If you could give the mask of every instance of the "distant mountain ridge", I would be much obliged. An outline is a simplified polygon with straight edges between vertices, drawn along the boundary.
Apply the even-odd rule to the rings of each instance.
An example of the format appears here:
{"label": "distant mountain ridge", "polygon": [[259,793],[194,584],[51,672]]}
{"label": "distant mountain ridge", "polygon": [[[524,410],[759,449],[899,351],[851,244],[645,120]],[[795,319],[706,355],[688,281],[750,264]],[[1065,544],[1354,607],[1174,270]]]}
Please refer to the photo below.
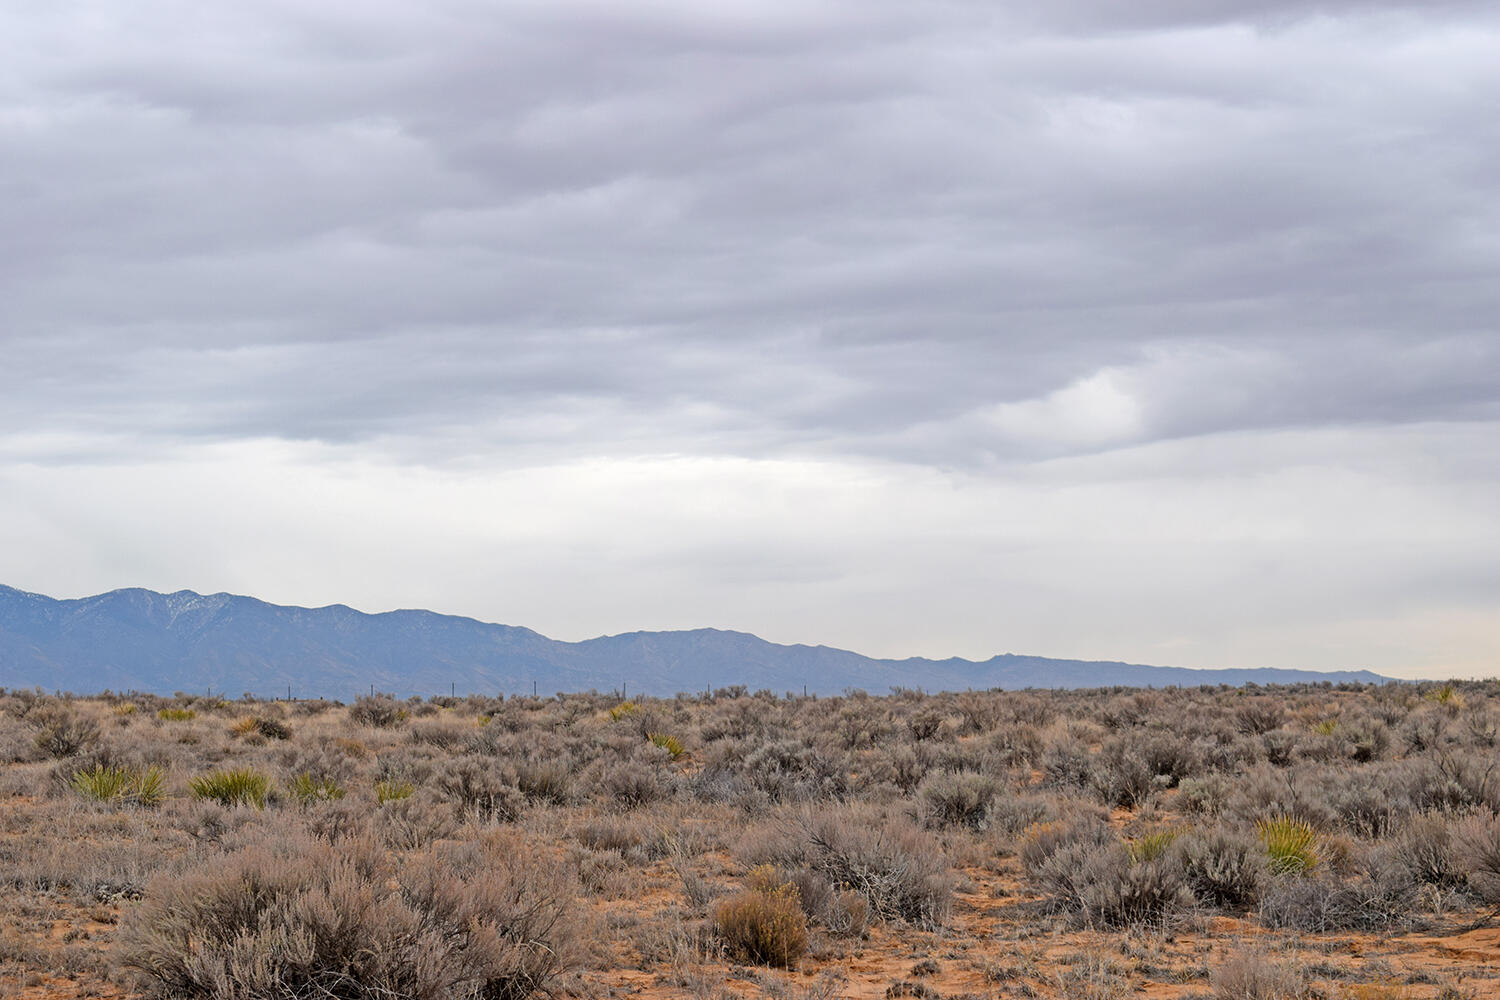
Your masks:
{"label": "distant mountain ridge", "polygon": [[662,695],[725,686],[830,694],[852,688],[881,693],[893,687],[947,690],[1320,682],[1382,682],[1390,680],[1368,671],[1323,672],[1276,669],[1207,670],[1002,654],[986,660],[877,659],[830,647],[774,644],[750,634],[713,629],[630,633],[574,642],[556,641],[529,629],[414,609],[369,615],[340,604],[314,609],[275,605],[245,596],[124,589],[80,599],[60,600],[0,585],[0,687],[57,689],[85,693],[115,691],[256,693],[348,699],[371,688],[403,695],[502,693],[624,689]]}

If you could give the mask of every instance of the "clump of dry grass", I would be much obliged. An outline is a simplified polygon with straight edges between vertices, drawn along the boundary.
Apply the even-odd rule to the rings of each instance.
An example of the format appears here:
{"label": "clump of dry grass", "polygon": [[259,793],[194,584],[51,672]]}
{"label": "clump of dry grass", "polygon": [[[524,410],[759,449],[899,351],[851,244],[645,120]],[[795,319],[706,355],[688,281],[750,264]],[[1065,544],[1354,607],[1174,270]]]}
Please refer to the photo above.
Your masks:
{"label": "clump of dry grass", "polygon": [[1293,960],[1276,960],[1263,950],[1243,949],[1233,953],[1222,963],[1212,970],[1211,983],[1215,1000],[1302,1000],[1310,995],[1310,987],[1303,967]]}

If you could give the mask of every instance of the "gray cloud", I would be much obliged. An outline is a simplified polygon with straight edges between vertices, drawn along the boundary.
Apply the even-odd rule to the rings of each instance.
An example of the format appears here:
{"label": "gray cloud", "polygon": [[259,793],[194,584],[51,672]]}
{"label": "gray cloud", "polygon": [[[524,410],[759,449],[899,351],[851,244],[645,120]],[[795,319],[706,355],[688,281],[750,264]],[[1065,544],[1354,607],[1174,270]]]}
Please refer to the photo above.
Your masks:
{"label": "gray cloud", "polygon": [[[1075,460],[1131,470],[1174,442],[1256,439],[1288,464],[1325,431],[1461,433],[1500,422],[1497,164],[1500,15],[1482,3],[1068,2],[1010,4],[759,3],[251,3],[225,9],[158,1],[32,6],[0,15],[8,66],[0,91],[0,457],[13,464],[81,466],[165,460],[196,448],[284,440],[400,467],[524,467],[657,456],[917,467],[994,483]],[[752,542],[728,556],[705,540],[697,558],[732,563],[739,578],[824,573]],[[1447,450],[1423,478],[1437,490],[1475,474]]]}

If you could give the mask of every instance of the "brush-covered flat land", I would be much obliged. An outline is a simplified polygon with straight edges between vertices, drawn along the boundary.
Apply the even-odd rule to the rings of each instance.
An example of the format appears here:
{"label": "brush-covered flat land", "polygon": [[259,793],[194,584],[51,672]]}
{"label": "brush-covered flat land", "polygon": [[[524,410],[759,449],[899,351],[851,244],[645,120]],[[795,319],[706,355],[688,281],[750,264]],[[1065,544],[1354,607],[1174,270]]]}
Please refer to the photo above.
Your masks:
{"label": "brush-covered flat land", "polygon": [[540,698],[363,698],[351,705],[132,695],[69,699],[16,690],[0,696],[0,997],[439,998],[611,997],[934,998],[1474,998],[1500,997],[1500,685],[1487,684],[1029,692],[785,698],[736,690],[634,702],[592,693]]}

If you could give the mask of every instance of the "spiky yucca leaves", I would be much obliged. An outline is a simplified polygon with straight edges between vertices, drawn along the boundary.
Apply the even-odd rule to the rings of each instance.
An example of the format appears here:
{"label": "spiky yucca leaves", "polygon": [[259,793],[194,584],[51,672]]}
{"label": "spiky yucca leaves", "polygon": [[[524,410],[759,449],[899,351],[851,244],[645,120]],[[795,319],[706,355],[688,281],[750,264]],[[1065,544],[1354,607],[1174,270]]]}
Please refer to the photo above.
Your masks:
{"label": "spiky yucca leaves", "polygon": [[289,790],[299,803],[306,804],[338,800],[344,798],[346,790],[336,779],[329,777],[316,777],[309,773],[305,772],[295,776],[289,786]]}
{"label": "spiky yucca leaves", "polygon": [[398,801],[410,798],[416,789],[412,783],[393,779],[378,781],[375,785],[377,800],[382,804],[393,801]]}
{"label": "spiky yucca leaves", "polygon": [[195,777],[189,781],[189,789],[195,797],[215,800],[226,806],[249,805],[259,808],[264,808],[270,789],[270,781],[267,776],[250,768],[215,770]]}
{"label": "spiky yucca leaves", "polygon": [[1165,856],[1184,831],[1176,828],[1169,828],[1143,835],[1128,844],[1130,856],[1133,862],[1154,861]]}
{"label": "spiky yucca leaves", "polygon": [[1278,875],[1298,875],[1308,873],[1316,868],[1320,859],[1318,851],[1319,837],[1316,830],[1304,820],[1288,816],[1280,816],[1257,822],[1256,831],[1270,859],[1271,872]]}
{"label": "spiky yucca leaves", "polygon": [[158,804],[163,797],[165,773],[161,767],[137,768],[108,766],[98,763],[93,769],[74,772],[71,787],[80,795],[102,802],[122,802],[150,806]]}
{"label": "spiky yucca leaves", "polygon": [[648,740],[654,745],[661,749],[666,751],[673,760],[679,760],[685,752],[685,747],[678,738],[669,734],[653,732],[647,734]]}

